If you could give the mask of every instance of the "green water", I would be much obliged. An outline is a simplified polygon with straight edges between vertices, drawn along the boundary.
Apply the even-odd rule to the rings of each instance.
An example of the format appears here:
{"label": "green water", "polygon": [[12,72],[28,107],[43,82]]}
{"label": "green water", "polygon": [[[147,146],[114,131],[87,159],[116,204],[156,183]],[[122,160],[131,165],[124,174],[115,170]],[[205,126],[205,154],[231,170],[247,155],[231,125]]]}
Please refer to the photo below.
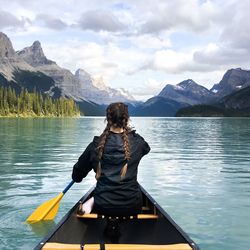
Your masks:
{"label": "green water", "polygon": [[[222,119],[182,118],[132,118],[132,123],[140,134],[148,141],[152,149],[149,155],[145,157],[141,163],[139,171],[139,181],[160,204],[184,230],[203,250],[229,250],[233,249],[242,250],[249,249],[250,241],[250,119],[226,118]],[[30,119],[0,118],[0,249],[32,249],[39,241],[81,197],[95,182],[93,172],[80,184],[75,184],[64,197],[55,222],[40,223],[32,227],[24,221],[38,205],[60,193],[70,181],[72,167],[86,146],[96,134],[100,134],[104,126],[104,118],[59,119]]]}

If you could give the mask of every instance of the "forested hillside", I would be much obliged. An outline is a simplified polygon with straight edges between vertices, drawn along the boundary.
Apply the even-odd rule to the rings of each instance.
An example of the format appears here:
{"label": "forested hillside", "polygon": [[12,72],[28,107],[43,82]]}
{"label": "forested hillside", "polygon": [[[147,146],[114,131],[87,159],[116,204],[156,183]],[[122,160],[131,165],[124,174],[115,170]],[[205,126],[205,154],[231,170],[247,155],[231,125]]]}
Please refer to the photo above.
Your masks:
{"label": "forested hillside", "polygon": [[18,95],[13,88],[9,87],[0,87],[0,116],[14,116],[19,117],[32,116],[45,117],[43,116],[55,117],[76,116],[80,115],[79,107],[75,104],[74,100],[65,98],[53,99],[49,96],[36,91],[30,93],[24,88]]}

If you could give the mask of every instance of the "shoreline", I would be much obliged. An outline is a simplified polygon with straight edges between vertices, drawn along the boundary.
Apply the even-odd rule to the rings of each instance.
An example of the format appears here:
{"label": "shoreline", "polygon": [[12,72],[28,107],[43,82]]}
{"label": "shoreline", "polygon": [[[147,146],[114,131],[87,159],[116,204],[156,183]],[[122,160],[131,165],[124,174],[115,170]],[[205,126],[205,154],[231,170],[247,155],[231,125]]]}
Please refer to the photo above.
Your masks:
{"label": "shoreline", "polygon": [[84,117],[80,115],[72,116],[61,116],[47,115],[49,116],[44,115],[40,116],[36,115],[6,115],[4,116],[0,115],[0,119],[3,118],[77,118]]}

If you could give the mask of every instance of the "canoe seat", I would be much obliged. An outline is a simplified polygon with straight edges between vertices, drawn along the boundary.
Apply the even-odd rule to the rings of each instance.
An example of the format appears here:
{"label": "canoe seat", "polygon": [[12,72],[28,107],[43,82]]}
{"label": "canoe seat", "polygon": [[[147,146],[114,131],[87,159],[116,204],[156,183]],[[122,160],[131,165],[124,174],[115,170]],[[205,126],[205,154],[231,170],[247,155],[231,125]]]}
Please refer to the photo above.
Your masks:
{"label": "canoe seat", "polygon": [[[181,243],[180,244],[160,245],[154,245],[134,244],[105,244],[105,249],[108,250],[192,250],[192,249],[189,244]],[[101,244],[87,244],[80,246],[82,245],[76,244],[68,244],[56,243],[48,242],[41,248],[44,250],[57,250],[61,249],[68,250],[77,250],[81,249],[88,250],[97,250],[104,249],[99,245]]]}
{"label": "canoe seat", "polygon": [[[158,219],[158,215],[154,214],[137,214],[139,215],[129,216],[122,216],[116,217],[116,216],[113,218],[122,219]],[[77,214],[78,219],[79,218],[89,219],[93,219],[102,218],[100,219],[108,218],[112,218],[111,216],[101,215],[95,213],[91,213],[89,214],[85,214],[81,215]]]}

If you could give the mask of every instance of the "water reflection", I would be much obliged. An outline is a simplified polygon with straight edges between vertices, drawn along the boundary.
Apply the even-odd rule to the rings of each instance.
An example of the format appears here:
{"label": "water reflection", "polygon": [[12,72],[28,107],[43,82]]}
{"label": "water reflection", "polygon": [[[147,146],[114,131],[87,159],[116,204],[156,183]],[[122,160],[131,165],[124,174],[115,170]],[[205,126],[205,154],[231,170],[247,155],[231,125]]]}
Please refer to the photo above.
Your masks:
{"label": "water reflection", "polygon": [[54,228],[56,224],[55,221],[44,221],[42,222],[35,223],[31,224],[28,224],[31,229],[36,236],[41,238],[45,237],[48,233],[48,232]]}

